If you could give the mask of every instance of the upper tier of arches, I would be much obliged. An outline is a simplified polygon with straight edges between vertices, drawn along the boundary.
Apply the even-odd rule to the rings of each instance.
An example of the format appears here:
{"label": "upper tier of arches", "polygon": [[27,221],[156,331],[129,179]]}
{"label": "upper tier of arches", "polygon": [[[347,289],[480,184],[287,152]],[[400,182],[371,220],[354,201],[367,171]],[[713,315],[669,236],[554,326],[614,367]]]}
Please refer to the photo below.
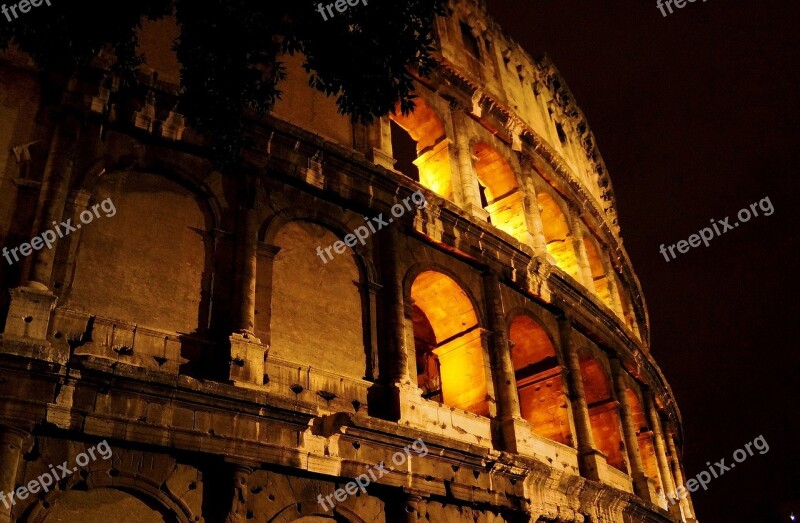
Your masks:
{"label": "upper tier of arches", "polygon": [[607,243],[614,243],[615,238],[603,238],[595,222],[565,194],[549,183],[536,166],[526,165],[525,159],[471,118],[454,114],[450,108],[441,104],[434,93],[420,85],[415,110],[408,114],[393,114],[374,125],[387,128],[387,132],[378,133],[375,144],[384,154],[375,159],[443,197],[463,206],[475,217],[522,244],[563,271],[613,313],[636,336],[640,336],[640,324],[629,293],[636,283],[621,284],[626,278],[621,266],[614,266]]}

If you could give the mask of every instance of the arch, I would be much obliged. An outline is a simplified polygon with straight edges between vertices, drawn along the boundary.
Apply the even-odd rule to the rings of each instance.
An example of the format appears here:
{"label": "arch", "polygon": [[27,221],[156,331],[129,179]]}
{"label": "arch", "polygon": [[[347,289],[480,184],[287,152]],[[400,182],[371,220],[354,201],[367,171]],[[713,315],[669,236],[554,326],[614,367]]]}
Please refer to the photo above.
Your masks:
{"label": "arch", "polygon": [[364,302],[361,272],[353,255],[345,252],[325,261],[318,256],[317,251],[340,240],[328,229],[311,221],[293,220],[282,225],[274,234],[272,246],[262,246],[257,272],[256,307],[256,334],[266,338],[270,346],[270,357],[324,370],[362,380],[367,372],[367,352],[364,335]]}
{"label": "arch", "polygon": [[[208,198],[174,179],[154,173],[120,171],[100,176],[90,185],[93,190],[84,211],[91,215],[94,208],[94,219],[80,230],[79,243],[72,271],[67,280],[64,301],[69,308],[106,318],[119,319],[156,330],[186,334],[203,334],[207,328],[210,311],[210,292],[214,261],[214,243],[210,234],[216,223],[214,211],[208,204]],[[159,227],[150,227],[149,222],[157,222]],[[84,210],[76,208],[75,215]]]}
{"label": "arch", "polygon": [[659,494],[663,494],[663,488],[658,467],[653,440],[653,433],[649,426],[639,394],[629,386],[624,390],[630,407],[632,420],[636,431],[638,444],[641,458],[645,473],[648,478],[654,481]]}
{"label": "arch", "polygon": [[[107,471],[91,473],[86,481],[78,477],[69,479],[65,490],[55,489],[45,494],[41,503],[34,504],[26,513],[23,520],[32,523],[54,523],[62,521],[76,520],[101,523],[108,521],[108,505],[126,504],[121,508],[126,514],[139,515],[149,519],[130,519],[136,523],[188,523],[197,519],[180,500],[174,498],[149,479],[141,478],[137,481],[133,476],[121,475],[116,478],[109,477]],[[89,519],[88,509],[93,509],[97,519]]]}
{"label": "arch", "polygon": [[555,260],[555,264],[575,279],[580,282],[578,257],[573,244],[573,238],[568,219],[556,201],[546,192],[540,191],[537,195],[537,202],[539,207],[548,254]]}
{"label": "arch", "polygon": [[218,171],[214,171],[210,163],[192,156],[176,155],[172,150],[167,154],[161,154],[158,148],[137,142],[134,155],[116,156],[108,155],[96,158],[81,173],[74,185],[76,189],[93,193],[98,185],[103,182],[109,173],[130,171],[145,172],[162,176],[172,180],[196,194],[203,199],[213,218],[213,228],[217,228],[222,221],[223,211],[227,204],[223,191],[222,174]]}
{"label": "arch", "polygon": [[519,314],[510,322],[509,335],[511,347],[511,356],[514,367],[522,417],[530,423],[534,433],[565,445],[571,445],[572,441],[569,414],[569,401],[566,391],[561,366],[554,346],[548,333],[528,314]]}
{"label": "arch", "polygon": [[[482,415],[488,415],[487,392],[488,388],[482,332],[473,302],[463,288],[451,277],[441,272],[430,270],[418,273],[411,284],[410,297],[416,313],[412,312],[413,327],[417,357],[427,363],[422,372],[418,367],[418,383],[428,388],[426,395],[432,399],[439,397],[444,404]],[[438,380],[441,385],[439,390],[429,388]]]}
{"label": "arch", "polygon": [[610,380],[607,373],[596,358],[585,351],[580,358],[580,370],[590,417],[591,426],[596,448],[606,455],[608,464],[627,474],[628,473],[620,422],[618,411],[618,403],[613,396]]}
{"label": "arch", "polygon": [[63,496],[44,513],[41,519],[41,523],[57,523],[63,521],[78,520],[90,523],[99,523],[108,521],[109,507],[113,507],[114,511],[125,515],[125,520],[134,523],[178,523],[178,519],[167,511],[165,507],[156,506],[151,500],[143,499],[139,496],[117,488],[96,488],[85,491],[72,489]]}
{"label": "arch", "polygon": [[297,503],[292,503],[280,509],[271,517],[266,520],[270,523],[296,522],[309,523],[367,523],[361,516],[351,509],[338,504],[334,506],[332,512],[322,512],[322,508],[317,501],[308,500],[304,500]]}
{"label": "arch", "polygon": [[[359,219],[354,219],[352,223],[344,223],[329,212],[325,210],[323,205],[296,205],[289,208],[283,209],[269,217],[262,225],[258,234],[259,241],[265,246],[274,245],[276,236],[281,229],[287,224],[294,221],[303,221],[318,225],[330,231],[339,238],[342,238],[364,223]],[[359,245],[345,252],[352,256],[359,270],[359,280],[374,284],[378,283],[376,270],[372,261],[368,256],[370,251]]]}
{"label": "arch", "polygon": [[[452,199],[452,177],[450,160],[449,141],[446,135],[446,130],[442,120],[423,98],[419,97],[415,99],[415,107],[413,111],[407,114],[403,114],[399,106],[389,115],[390,123],[394,139],[398,138],[398,133],[406,133],[416,145],[416,158],[412,161],[418,171],[418,180],[421,184],[447,199]],[[408,176],[414,178],[414,173],[404,172]]]}
{"label": "arch", "polygon": [[624,323],[631,329],[637,337],[640,336],[638,325],[633,307],[628,294],[627,287],[623,285],[621,280],[615,271],[612,276],[615,280],[623,316]]}
{"label": "arch", "polygon": [[615,296],[612,295],[612,287],[609,281],[609,277],[606,271],[606,263],[602,256],[595,239],[591,233],[584,227],[583,232],[583,239],[593,282],[593,289],[595,293],[606,306],[613,311],[618,312],[615,303]]}
{"label": "arch", "polygon": [[527,226],[523,201],[524,195],[520,189],[514,172],[508,163],[495,148],[485,143],[479,142],[473,146],[474,164],[481,191],[481,202],[484,208],[489,214],[489,220],[493,225],[514,237],[521,242],[527,244],[531,243]]}

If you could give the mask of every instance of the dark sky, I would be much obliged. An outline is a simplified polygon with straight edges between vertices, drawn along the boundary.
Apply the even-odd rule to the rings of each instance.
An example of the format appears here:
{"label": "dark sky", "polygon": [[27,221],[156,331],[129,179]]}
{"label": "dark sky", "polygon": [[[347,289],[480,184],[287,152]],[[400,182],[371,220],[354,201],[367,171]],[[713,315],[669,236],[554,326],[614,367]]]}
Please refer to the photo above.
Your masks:
{"label": "dark sky", "polygon": [[[733,452],[762,434],[770,446],[768,453],[751,457],[692,496],[702,523],[787,521],[790,508],[800,516],[800,384],[800,348],[794,332],[798,325],[798,181],[800,65],[800,2],[769,0],[699,0],[663,18],[654,0],[489,0],[490,10],[507,32],[532,54],[549,53],[588,118],[610,173],[618,204],[624,242],[643,285],[652,324],[652,352],[672,385],[684,418],[686,471],[689,478],[724,457],[729,465]],[[672,244],[727,216],[733,225],[738,210],[767,196],[776,211],[770,216],[760,216],[667,263],[658,250],[660,243]]]}

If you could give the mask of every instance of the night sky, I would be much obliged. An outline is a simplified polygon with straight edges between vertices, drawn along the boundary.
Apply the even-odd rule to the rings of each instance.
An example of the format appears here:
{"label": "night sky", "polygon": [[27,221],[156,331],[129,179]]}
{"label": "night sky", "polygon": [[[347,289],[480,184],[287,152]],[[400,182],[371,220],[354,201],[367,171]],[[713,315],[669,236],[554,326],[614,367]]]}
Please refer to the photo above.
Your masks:
{"label": "night sky", "polygon": [[[652,351],[673,389],[683,415],[687,480],[723,457],[730,465],[733,452],[762,434],[770,446],[767,454],[750,457],[693,495],[699,522],[787,522],[792,509],[800,520],[800,426],[799,345],[796,340],[798,287],[798,181],[800,65],[800,2],[768,0],[698,0],[664,18],[653,0],[489,0],[489,9],[504,29],[534,56],[546,52],[559,69],[587,117],[611,175],[625,245],[644,288],[652,326]],[[771,216],[760,216],[667,263],[658,250],[661,243],[672,244],[729,215],[733,224],[739,210],[768,196],[775,210]]]}

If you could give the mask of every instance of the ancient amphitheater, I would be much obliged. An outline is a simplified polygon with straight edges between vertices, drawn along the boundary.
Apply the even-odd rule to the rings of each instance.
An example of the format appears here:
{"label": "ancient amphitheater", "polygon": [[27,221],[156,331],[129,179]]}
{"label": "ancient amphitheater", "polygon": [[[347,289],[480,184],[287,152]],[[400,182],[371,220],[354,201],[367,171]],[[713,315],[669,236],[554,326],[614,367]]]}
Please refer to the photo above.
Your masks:
{"label": "ancient amphitheater", "polygon": [[[2,260],[0,276],[0,491],[19,493],[0,507],[0,522],[112,521],[153,522],[640,522],[695,521],[690,498],[667,501],[683,483],[681,417],[668,385],[650,353],[648,316],[642,290],[624,249],[611,181],[587,121],[553,62],[533,57],[508,38],[475,0],[456,0],[452,15],[437,20],[437,69],[417,83],[417,110],[363,126],[337,114],[335,101],[309,88],[298,57],[286,57],[290,75],[281,87],[284,97],[266,118],[248,123],[249,148],[238,176],[221,175],[205,157],[206,142],[176,113],[177,64],[168,47],[168,21],[145,27],[142,41],[149,60],[139,89],[121,89],[114,76],[100,67],[69,80],[64,98],[51,96],[58,78],[38,73],[25,57],[8,52],[0,64],[0,247],[18,247],[52,221],[85,225],[15,264]],[[348,234],[380,215],[387,224],[359,244]],[[86,451],[107,440],[114,457],[88,460]],[[36,481],[61,463],[67,466],[47,490]],[[347,483],[377,468],[365,489],[349,489]],[[341,252],[323,264],[316,249],[333,245]],[[427,204],[401,206],[417,190]],[[111,199],[115,213],[97,213],[97,204]],[[402,453],[416,442],[426,453]]]}

